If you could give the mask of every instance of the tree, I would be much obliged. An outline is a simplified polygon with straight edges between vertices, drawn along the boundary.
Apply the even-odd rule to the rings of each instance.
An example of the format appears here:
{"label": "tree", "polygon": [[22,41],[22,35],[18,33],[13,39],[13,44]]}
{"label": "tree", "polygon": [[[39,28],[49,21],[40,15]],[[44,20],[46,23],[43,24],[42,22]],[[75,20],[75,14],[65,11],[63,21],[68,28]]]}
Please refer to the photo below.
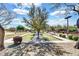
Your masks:
{"label": "tree", "polygon": [[54,32],[55,28],[54,26],[50,26],[52,32],[53,30]]}
{"label": "tree", "polygon": [[56,27],[55,25],[55,29],[58,33],[62,28],[62,26],[61,25],[57,25]]}
{"label": "tree", "polygon": [[7,30],[12,32],[16,31],[16,28],[12,27],[11,27],[8,29]]}
{"label": "tree", "polygon": [[11,18],[12,20],[15,16],[15,13],[11,12],[8,11],[5,5],[6,4],[2,4],[1,2],[0,7],[0,51],[4,49],[4,40],[5,32],[3,26],[10,24],[10,22],[12,21]]}
{"label": "tree", "polygon": [[17,31],[22,30],[23,32],[25,28],[21,25],[19,25],[16,27]]}
{"label": "tree", "polygon": [[[64,10],[65,12],[63,15],[64,17],[67,21],[67,35],[69,31],[68,26],[69,28],[69,18],[73,17],[70,15],[71,11],[74,11],[78,13],[79,15],[79,4],[78,3],[74,4],[70,3],[61,3],[63,4],[59,3],[54,3],[56,4],[49,4],[53,6],[52,9],[57,10],[62,10],[60,11]],[[62,4],[64,7],[62,9]],[[67,8],[64,8],[65,7]]]}
{"label": "tree", "polygon": [[31,7],[32,8],[30,8],[28,16],[31,18],[28,20],[25,18],[23,18],[26,24],[29,24],[35,31],[36,29],[38,41],[40,39],[39,36],[40,31],[45,29],[46,28],[46,24],[48,16],[48,13],[45,8],[36,7],[33,3]]}

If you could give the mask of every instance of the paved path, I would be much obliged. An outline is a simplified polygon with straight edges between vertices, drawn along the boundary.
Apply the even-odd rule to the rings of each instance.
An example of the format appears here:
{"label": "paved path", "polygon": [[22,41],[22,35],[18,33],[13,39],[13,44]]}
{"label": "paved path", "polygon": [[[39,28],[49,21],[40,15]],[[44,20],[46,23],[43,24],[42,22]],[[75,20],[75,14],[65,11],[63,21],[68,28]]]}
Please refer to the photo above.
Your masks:
{"label": "paved path", "polygon": [[58,40],[67,41],[71,41],[71,40],[64,38],[54,35],[53,34],[54,37],[60,39]]}
{"label": "paved path", "polygon": [[50,32],[49,35],[51,35],[56,38],[62,41],[52,41],[50,42],[61,43],[75,43],[77,41],[73,41],[65,38],[60,37],[56,35],[52,35]]}
{"label": "paved path", "polygon": [[[4,43],[13,43],[13,38],[9,38],[11,39],[4,40]],[[27,35],[25,34],[21,35],[19,36],[22,36]]]}
{"label": "paved path", "polygon": [[59,43],[76,43],[76,41],[50,41],[48,42]]}

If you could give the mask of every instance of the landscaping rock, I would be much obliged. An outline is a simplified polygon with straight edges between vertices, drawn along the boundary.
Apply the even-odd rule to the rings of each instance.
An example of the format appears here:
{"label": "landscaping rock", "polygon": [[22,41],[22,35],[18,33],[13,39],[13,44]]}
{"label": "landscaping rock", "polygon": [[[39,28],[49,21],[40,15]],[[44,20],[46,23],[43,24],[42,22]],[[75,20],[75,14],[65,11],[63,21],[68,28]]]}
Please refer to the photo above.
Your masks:
{"label": "landscaping rock", "polygon": [[76,45],[74,47],[77,49],[79,49],[79,41],[77,41]]}
{"label": "landscaping rock", "polygon": [[13,36],[13,40],[15,45],[20,44],[21,44],[22,40],[22,37],[18,36],[14,37]]}

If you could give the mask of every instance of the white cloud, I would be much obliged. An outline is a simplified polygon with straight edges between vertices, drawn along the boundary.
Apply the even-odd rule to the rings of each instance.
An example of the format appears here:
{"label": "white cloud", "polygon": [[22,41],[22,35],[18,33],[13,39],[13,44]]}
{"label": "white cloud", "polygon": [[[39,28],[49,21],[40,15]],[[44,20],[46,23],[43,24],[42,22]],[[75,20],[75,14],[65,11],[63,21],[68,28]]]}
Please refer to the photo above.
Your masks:
{"label": "white cloud", "polygon": [[50,13],[51,16],[56,15],[62,15],[66,13],[66,11],[62,10],[64,11],[57,11]]}
{"label": "white cloud", "polygon": [[54,11],[56,12],[50,13],[51,16],[55,15],[59,13],[59,11]]}
{"label": "white cloud", "polygon": [[[66,11],[64,10],[60,10],[50,13],[51,16],[55,16],[64,15],[66,14]],[[70,13],[73,13],[75,11],[70,11]]]}
{"label": "white cloud", "polygon": [[66,23],[66,19],[60,18],[62,19],[52,19],[54,20],[49,19],[47,24],[51,25],[49,26],[56,25],[65,25]]}
{"label": "white cloud", "polygon": [[20,18],[15,18],[15,20],[14,18],[10,24],[6,26],[6,28],[15,27],[15,28],[19,25],[21,25],[25,27],[25,28],[32,29],[24,24],[26,23],[21,22],[24,21]]}
{"label": "white cloud", "polygon": [[20,3],[24,6],[29,6],[29,3]]}
{"label": "white cloud", "polygon": [[[33,4],[31,3],[20,3],[24,6],[31,6]],[[43,3],[34,3],[35,6],[39,6]]]}
{"label": "white cloud", "polygon": [[[32,4],[33,3],[19,3],[19,7],[17,4],[15,4],[17,8],[12,10],[18,14],[25,14],[29,12],[28,10],[25,10],[25,6],[26,7],[30,8]],[[41,3],[34,3],[35,6],[41,6]]]}
{"label": "white cloud", "polygon": [[19,25],[23,25],[24,27],[25,23],[23,23],[21,18],[19,19],[20,18],[16,18],[12,20],[12,22],[7,26],[11,27],[15,27]]}
{"label": "white cloud", "polygon": [[20,9],[14,9],[12,10],[18,14],[27,14],[29,11],[28,10]]}
{"label": "white cloud", "polygon": [[42,3],[33,3],[37,6],[41,6]]}
{"label": "white cloud", "polygon": [[23,6],[21,7],[24,8],[26,7],[30,8],[30,4],[28,3],[19,3]]}
{"label": "white cloud", "polygon": [[[17,8],[25,9],[23,8],[27,7],[30,8],[32,4],[33,3],[17,3],[19,4],[15,4]],[[35,6],[41,6],[42,3],[34,3]]]}
{"label": "white cloud", "polygon": [[17,8],[24,9],[26,7],[30,8],[30,5],[27,3],[16,3],[14,4]]}
{"label": "white cloud", "polygon": [[13,19],[12,24],[21,24],[22,22],[22,20],[20,19]]}

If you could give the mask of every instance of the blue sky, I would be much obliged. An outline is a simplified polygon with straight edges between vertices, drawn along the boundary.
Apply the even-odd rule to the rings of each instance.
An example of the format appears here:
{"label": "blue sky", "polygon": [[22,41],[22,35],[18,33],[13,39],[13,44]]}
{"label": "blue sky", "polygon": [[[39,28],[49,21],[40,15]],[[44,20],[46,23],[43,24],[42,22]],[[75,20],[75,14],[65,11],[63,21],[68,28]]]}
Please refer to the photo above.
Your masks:
{"label": "blue sky", "polygon": [[[47,20],[49,21],[47,23],[50,25],[66,25],[66,20],[64,19],[66,11],[64,10],[68,7],[65,6],[61,3],[60,7],[56,9],[53,4],[41,3],[35,3],[35,4],[37,7],[46,8],[46,9],[49,13],[49,16]],[[22,6],[17,6],[17,4],[15,3],[9,3],[5,4],[5,5],[8,10],[16,13],[16,16],[12,21],[10,25],[6,25],[9,27],[15,27],[19,25],[21,25],[25,26],[24,22],[23,24],[22,21],[22,17],[24,17],[28,18],[27,13],[29,12],[30,6],[32,4],[28,3],[22,3],[21,2]],[[70,14],[68,14],[72,16],[69,20],[69,24],[71,25],[75,25],[78,18],[78,15],[74,15],[77,14],[77,13],[73,11],[69,11]],[[56,5],[56,7],[57,7],[57,6]]]}

